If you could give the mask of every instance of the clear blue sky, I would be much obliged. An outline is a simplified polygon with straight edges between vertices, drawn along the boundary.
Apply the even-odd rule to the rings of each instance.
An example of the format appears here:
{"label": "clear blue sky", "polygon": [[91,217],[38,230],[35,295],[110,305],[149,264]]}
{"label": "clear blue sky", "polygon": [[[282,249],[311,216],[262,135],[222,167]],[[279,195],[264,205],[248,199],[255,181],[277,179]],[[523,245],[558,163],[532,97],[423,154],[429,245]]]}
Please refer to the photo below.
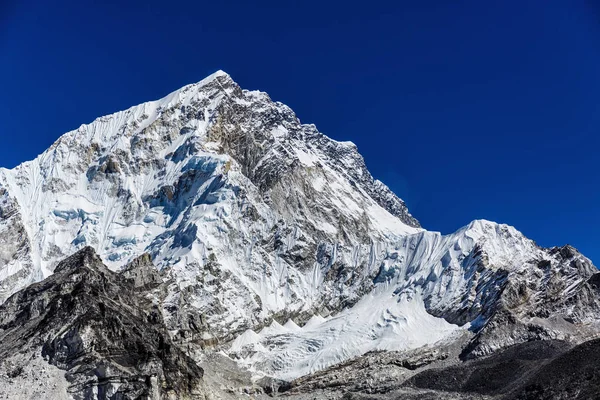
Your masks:
{"label": "clear blue sky", "polygon": [[336,139],[356,142],[372,173],[402,196],[424,227],[448,233],[479,217],[512,224],[543,246],[573,244],[600,265],[600,178],[598,160],[600,113],[600,3],[582,0],[422,1],[356,2],[310,1],[92,1],[0,0],[0,165],[11,167],[42,152],[61,134],[95,118],[161,96],[223,68],[244,88],[262,90],[293,108],[304,123],[315,123],[321,131]]}

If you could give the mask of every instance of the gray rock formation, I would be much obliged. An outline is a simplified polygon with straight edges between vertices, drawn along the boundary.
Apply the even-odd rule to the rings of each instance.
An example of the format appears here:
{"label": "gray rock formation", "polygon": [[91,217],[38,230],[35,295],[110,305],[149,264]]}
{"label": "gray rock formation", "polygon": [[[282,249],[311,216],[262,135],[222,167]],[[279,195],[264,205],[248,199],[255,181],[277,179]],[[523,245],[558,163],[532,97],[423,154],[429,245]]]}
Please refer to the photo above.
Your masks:
{"label": "gray rock formation", "polygon": [[477,335],[462,353],[462,358],[472,358],[490,354],[495,351],[515,344],[539,340],[566,340],[576,343],[598,336],[600,329],[598,318],[600,314],[600,293],[597,284],[600,274],[595,266],[572,247],[568,246],[543,250],[550,257],[542,259],[532,258],[522,270],[515,274],[510,274],[502,284],[497,300],[490,303],[487,311],[490,316],[481,326],[474,324],[473,330]]}
{"label": "gray rock formation", "polygon": [[[91,248],[87,247],[58,264],[52,276],[13,295],[0,308],[0,359],[8,359],[16,353],[40,355],[50,364],[64,370],[68,384],[67,393],[76,399],[204,399],[202,383],[203,370],[173,343],[163,322],[159,307],[138,294],[131,281],[107,269]],[[26,365],[14,366],[16,377]]]}
{"label": "gray rock formation", "polygon": [[148,253],[144,253],[126,265],[120,273],[123,277],[132,281],[133,285],[137,290],[146,291],[157,287],[163,283],[163,279],[161,277],[159,272],[152,262],[151,257]]}

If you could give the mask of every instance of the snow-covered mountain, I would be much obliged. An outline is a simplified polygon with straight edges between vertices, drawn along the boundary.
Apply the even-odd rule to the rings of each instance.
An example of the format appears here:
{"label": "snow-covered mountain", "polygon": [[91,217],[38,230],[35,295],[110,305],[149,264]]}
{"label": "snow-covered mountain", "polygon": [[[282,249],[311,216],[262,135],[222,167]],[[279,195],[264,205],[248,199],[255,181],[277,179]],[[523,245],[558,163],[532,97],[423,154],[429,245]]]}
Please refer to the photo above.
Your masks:
{"label": "snow-covered mountain", "polygon": [[478,219],[448,236],[422,229],[402,200],[369,173],[354,144],[332,140],[310,125],[301,124],[291,109],[260,92],[243,90],[221,70],[198,83],[179,89],[161,100],[145,103],[94,121],[62,136],[42,155],[11,170],[0,169],[0,303],[24,287],[50,276],[62,258],[91,245],[109,267],[116,271],[143,254],[149,255],[165,283],[148,295],[161,304],[166,324],[175,339],[190,345],[221,346],[242,365],[257,373],[291,380],[374,350],[408,350],[452,341],[462,335],[475,334],[463,357],[477,357],[516,343],[541,338],[582,340],[596,335],[600,305],[590,280],[597,271],[590,261],[570,247],[543,249],[512,227]]}
{"label": "snow-covered mountain", "polygon": [[[273,313],[336,309],[358,300],[361,293],[369,289],[359,274],[368,274],[388,242],[401,235],[419,232],[418,223],[408,212],[405,205],[387,187],[372,178],[353,144],[336,142],[319,133],[314,126],[301,124],[290,109],[269,99],[265,93],[242,91],[225,72],[218,72],[198,83],[185,87],[156,102],[146,103],[92,122],[62,136],[43,155],[12,170],[1,170],[2,205],[1,240],[4,244],[0,270],[1,300],[17,290],[50,275],[58,261],[84,246],[93,246],[104,260],[115,269],[147,251],[160,269],[169,268],[180,287],[188,287],[195,306],[205,314],[211,326],[221,332],[251,327],[269,318]],[[347,284],[340,286],[339,274]]]}

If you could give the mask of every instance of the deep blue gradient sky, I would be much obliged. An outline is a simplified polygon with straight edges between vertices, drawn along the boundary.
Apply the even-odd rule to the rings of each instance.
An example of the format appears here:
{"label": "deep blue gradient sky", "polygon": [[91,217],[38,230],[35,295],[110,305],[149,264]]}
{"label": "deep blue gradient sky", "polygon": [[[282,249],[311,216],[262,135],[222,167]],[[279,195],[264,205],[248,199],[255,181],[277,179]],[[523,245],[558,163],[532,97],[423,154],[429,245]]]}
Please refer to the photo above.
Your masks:
{"label": "deep blue gradient sky", "polygon": [[322,132],[336,139],[356,142],[372,173],[403,197],[425,228],[449,233],[479,217],[513,225],[543,246],[573,244],[600,265],[600,171],[598,163],[600,115],[600,3],[582,0],[422,1],[356,2],[308,1],[92,1],[0,0],[0,166],[10,167],[36,156],[65,132],[102,115],[161,97],[187,83],[195,82],[218,69],[226,70],[243,88],[262,90],[293,108],[303,122],[315,123]]}

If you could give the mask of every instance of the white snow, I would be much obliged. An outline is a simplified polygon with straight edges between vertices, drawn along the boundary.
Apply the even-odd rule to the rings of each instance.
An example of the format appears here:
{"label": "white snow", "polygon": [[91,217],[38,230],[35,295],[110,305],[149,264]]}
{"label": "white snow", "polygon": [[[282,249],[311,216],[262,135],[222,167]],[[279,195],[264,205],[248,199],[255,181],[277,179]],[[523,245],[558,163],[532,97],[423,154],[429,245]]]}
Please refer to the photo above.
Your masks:
{"label": "white snow", "polygon": [[312,318],[310,323],[299,329],[263,330],[248,340],[249,334],[241,335],[245,339],[233,342],[230,352],[243,354],[247,356],[239,362],[253,371],[259,376],[263,374],[286,380],[291,380],[317,371],[346,360],[376,350],[391,350],[398,351],[412,349],[434,344],[450,337],[459,332],[462,328],[430,315],[426,311],[419,293],[405,293],[398,295],[393,294],[394,288],[388,285],[383,285],[364,297],[353,307],[327,319]]}
{"label": "white snow", "polygon": [[231,351],[238,351],[242,350],[245,346],[258,344],[261,339],[261,335],[260,335],[249,329],[235,339],[231,344]]}
{"label": "white snow", "polygon": [[306,322],[302,328],[306,329],[307,330],[320,325],[327,320],[321,316],[317,314],[315,315],[314,315]]}
{"label": "white snow", "polygon": [[289,331],[292,332],[296,332],[301,330],[303,328],[301,328],[291,319],[290,319],[284,324],[284,328]]}

